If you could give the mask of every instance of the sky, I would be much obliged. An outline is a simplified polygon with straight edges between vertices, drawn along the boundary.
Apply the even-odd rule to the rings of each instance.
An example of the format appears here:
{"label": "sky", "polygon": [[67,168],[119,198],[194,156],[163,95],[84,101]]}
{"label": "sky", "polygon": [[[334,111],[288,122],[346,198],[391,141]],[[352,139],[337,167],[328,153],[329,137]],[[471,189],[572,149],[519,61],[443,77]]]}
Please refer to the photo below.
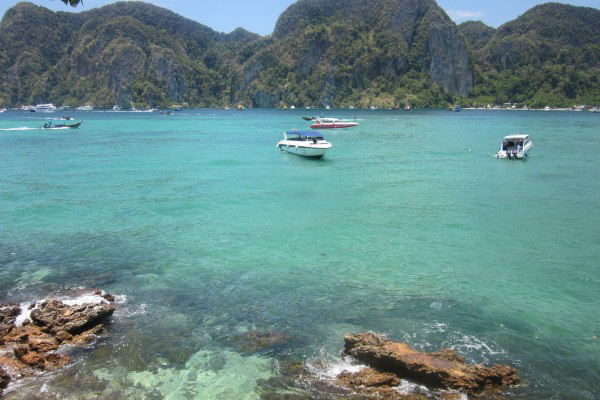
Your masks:
{"label": "sky", "polygon": [[[242,27],[249,31],[263,35],[267,35],[272,33],[279,15],[296,0],[143,0],[168,9],[187,18],[197,21],[217,31],[229,33],[238,27]],[[485,23],[495,28],[507,22],[516,18],[535,5],[547,2],[538,0],[437,0],[438,4],[442,7],[455,22],[459,23],[468,20],[481,20]],[[116,2],[116,0],[83,0],[83,4],[76,8],[64,5],[60,0],[30,0],[33,4],[41,5],[56,11],[69,11],[78,12]],[[585,6],[600,9],[600,0],[558,0],[558,2],[580,6]],[[0,15],[4,15],[6,10],[20,1],[16,0],[0,0]]]}

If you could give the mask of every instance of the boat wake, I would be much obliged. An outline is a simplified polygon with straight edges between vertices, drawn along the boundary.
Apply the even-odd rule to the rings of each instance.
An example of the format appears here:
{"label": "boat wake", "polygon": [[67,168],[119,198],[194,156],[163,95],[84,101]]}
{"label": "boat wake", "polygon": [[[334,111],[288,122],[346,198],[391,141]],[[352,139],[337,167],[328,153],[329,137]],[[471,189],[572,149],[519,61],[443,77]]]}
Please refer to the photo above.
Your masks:
{"label": "boat wake", "polygon": [[0,131],[17,131],[32,130],[36,130],[41,128],[22,127],[17,127],[15,128],[0,128]]}

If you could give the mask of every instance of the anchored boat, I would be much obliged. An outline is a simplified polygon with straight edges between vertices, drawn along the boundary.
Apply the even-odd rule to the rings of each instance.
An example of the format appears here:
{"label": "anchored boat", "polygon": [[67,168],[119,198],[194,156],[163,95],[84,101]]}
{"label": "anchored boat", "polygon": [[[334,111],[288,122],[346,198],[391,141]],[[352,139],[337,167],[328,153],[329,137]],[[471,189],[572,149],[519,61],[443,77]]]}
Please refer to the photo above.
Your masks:
{"label": "anchored boat", "polygon": [[502,142],[501,147],[497,155],[498,158],[518,159],[523,159],[527,157],[529,152],[532,148],[533,144],[528,135],[514,134],[516,135],[511,135],[505,136]]}
{"label": "anchored boat", "polygon": [[343,121],[339,119],[335,118],[318,118],[315,122],[311,127],[313,129],[326,129],[345,128],[354,127],[360,125],[356,122],[352,121]]}
{"label": "anchored boat", "polygon": [[320,158],[332,147],[331,143],[327,142],[323,137],[321,133],[314,131],[301,131],[293,130],[291,131],[284,132],[284,139],[278,142],[276,146],[280,151],[286,151],[290,153],[313,158]]}

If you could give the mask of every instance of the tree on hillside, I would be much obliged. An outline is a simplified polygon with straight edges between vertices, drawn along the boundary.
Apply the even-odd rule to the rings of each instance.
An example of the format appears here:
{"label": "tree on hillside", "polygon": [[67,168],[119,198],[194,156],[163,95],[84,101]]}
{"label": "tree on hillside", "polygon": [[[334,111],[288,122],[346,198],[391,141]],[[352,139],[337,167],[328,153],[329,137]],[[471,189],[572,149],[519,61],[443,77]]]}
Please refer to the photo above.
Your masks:
{"label": "tree on hillside", "polygon": [[73,7],[75,7],[84,1],[82,0],[61,0],[63,3],[71,5]]}

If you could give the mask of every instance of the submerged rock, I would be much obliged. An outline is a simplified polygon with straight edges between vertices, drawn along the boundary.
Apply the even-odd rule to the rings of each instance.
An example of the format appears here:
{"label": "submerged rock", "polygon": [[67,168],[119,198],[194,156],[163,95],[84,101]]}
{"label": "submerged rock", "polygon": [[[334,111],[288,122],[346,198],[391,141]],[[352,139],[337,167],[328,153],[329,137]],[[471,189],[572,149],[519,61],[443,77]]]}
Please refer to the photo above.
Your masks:
{"label": "submerged rock", "polygon": [[406,343],[394,342],[380,335],[369,333],[346,334],[344,353],[378,370],[394,374],[400,378],[425,385],[429,388],[446,388],[458,390],[470,394],[481,393],[484,389],[502,387],[516,384],[520,381],[514,368],[504,365],[495,365],[491,367],[486,367],[478,364],[474,365],[465,364],[464,359],[449,349],[445,349],[437,353],[423,353],[410,348]]}
{"label": "submerged rock", "polygon": [[283,344],[289,341],[290,337],[282,333],[276,332],[249,331],[235,336],[233,340],[238,350],[247,353],[251,353],[263,350],[274,346]]}
{"label": "submerged rock", "polygon": [[[38,304],[34,304],[25,311],[14,305],[0,305],[0,363],[4,369],[0,369],[0,394],[11,378],[34,375],[38,371],[58,370],[70,361],[70,356],[60,353],[61,346],[66,344],[77,345],[90,344],[104,328],[103,321],[114,313],[114,306],[106,300],[114,297],[105,294],[91,293],[89,297],[85,296],[81,302],[72,301],[46,300]],[[26,312],[30,312],[28,319]],[[20,317],[21,311],[25,314]]]}

